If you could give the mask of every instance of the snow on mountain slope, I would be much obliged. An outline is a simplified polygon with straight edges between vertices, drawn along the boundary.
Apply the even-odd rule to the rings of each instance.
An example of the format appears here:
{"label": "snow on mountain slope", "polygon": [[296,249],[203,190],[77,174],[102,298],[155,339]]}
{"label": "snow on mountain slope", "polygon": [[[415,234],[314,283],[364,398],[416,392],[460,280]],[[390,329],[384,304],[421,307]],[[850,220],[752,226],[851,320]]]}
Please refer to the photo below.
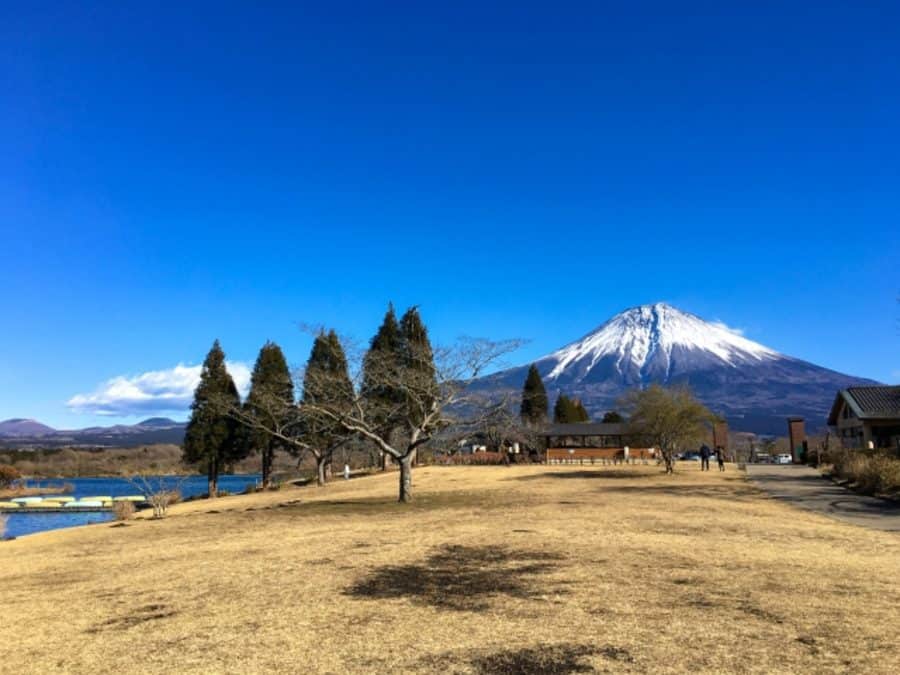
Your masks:
{"label": "snow on mountain slope", "polygon": [[[625,310],[582,338],[537,360],[535,364],[545,383],[552,402],[559,393],[579,397],[595,419],[618,406],[622,395],[631,389],[657,383],[669,386],[687,386],[711,409],[726,416],[734,429],[764,433],[784,433],[786,416],[804,416],[810,429],[821,428],[837,391],[848,386],[874,382],[840,373],[783,354],[745,338],[721,323],[707,321],[664,303],[655,303]],[[493,396],[518,396],[527,374],[528,363],[481,378],[472,385],[473,390]]]}
{"label": "snow on mountain slope", "polygon": [[680,352],[699,352],[719,360],[723,364],[733,367],[780,357],[777,352],[743,337],[722,324],[706,322],[694,315],[684,312],[664,303],[636,307],[624,311],[581,339],[541,359],[556,362],[547,377],[552,380],[560,377],[573,367],[587,375],[604,357],[614,357],[615,370],[622,375],[632,372],[645,373],[652,364],[659,363],[667,379],[671,374],[675,355]]}

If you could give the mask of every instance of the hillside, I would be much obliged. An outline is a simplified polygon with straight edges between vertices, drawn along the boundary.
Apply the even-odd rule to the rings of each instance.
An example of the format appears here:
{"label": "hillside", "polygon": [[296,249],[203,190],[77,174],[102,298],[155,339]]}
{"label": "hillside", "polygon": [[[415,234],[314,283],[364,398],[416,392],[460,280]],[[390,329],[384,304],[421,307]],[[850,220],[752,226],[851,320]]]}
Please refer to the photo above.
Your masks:
{"label": "hillside", "polygon": [[[844,374],[786,355],[741,336],[721,324],[707,321],[663,303],[630,308],[613,317],[585,336],[535,361],[552,401],[559,393],[580,397],[592,416],[599,418],[606,410],[615,409],[619,398],[631,388],[657,383],[669,386],[686,385],[715,412],[725,415],[734,430],[783,435],[786,430],[785,417],[796,415],[804,417],[811,431],[824,427],[828,411],[838,390],[852,385],[873,384],[871,380]],[[499,397],[503,394],[519,396],[529,363],[479,379],[473,386],[473,390]]]}

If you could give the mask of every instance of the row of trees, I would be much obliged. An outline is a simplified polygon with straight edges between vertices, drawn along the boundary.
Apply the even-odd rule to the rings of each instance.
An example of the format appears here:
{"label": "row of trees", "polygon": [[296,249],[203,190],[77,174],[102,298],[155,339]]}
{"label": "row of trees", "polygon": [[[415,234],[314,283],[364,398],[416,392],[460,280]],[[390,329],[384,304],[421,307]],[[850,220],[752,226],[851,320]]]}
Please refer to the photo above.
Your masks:
{"label": "row of trees", "polygon": [[[531,364],[523,386],[520,410],[520,418],[527,427],[538,428],[546,424],[548,420],[548,410],[549,402],[546,390],[536,364]],[[553,411],[553,423],[581,423],[590,421],[590,416],[580,399],[568,397],[564,394],[560,394],[555,403]],[[623,418],[616,411],[609,411],[604,415],[603,422],[622,422]]]}
{"label": "row of trees", "polygon": [[[210,496],[216,496],[218,477],[227,467],[255,452],[260,455],[263,486],[269,487],[274,453],[281,449],[297,457],[307,455],[315,458],[317,482],[324,485],[335,451],[351,442],[367,441],[381,453],[383,467],[391,460],[400,467],[399,500],[412,500],[411,472],[418,450],[454,422],[451,411],[464,411],[467,421],[460,426],[480,429],[501,439],[514,436],[506,400],[490,402],[469,392],[469,384],[520,343],[514,340],[500,341],[462,339],[450,348],[434,349],[417,307],[409,308],[399,321],[390,305],[378,330],[365,351],[349,353],[335,331],[317,331],[309,358],[301,372],[292,374],[279,346],[268,341],[261,349],[252,374],[250,392],[243,402],[225,366],[225,355],[217,340],[205,359],[191,411],[183,449],[184,461],[202,467],[208,475]],[[622,402],[630,411],[629,430],[654,440],[670,472],[675,452],[713,416],[689,392],[652,387],[634,392]],[[533,364],[524,383],[520,415],[522,436],[546,424],[549,400],[538,370]],[[590,421],[581,401],[561,395],[554,406],[554,421],[560,423]],[[603,422],[624,422],[618,413],[608,412]],[[296,395],[296,384],[301,385],[299,400]]]}
{"label": "row of trees", "polygon": [[[323,485],[335,450],[359,438],[375,445],[386,462],[393,460],[400,466],[399,500],[406,502],[412,499],[411,471],[418,449],[451,423],[450,410],[465,409],[471,421],[487,417],[506,402],[487,403],[467,392],[468,385],[501,357],[518,346],[518,342],[462,339],[450,348],[434,349],[416,306],[407,310],[399,321],[390,305],[381,325],[365,352],[348,354],[345,345],[334,331],[317,331],[307,365],[293,379],[280,348],[271,342],[263,346],[255,366],[247,399],[243,403],[225,367],[225,356],[217,340],[205,359],[184,442],[184,460],[201,466],[207,471],[210,497],[215,495],[218,475],[226,466],[254,451],[260,454],[264,486],[271,481],[272,456],[280,448],[296,456],[307,454],[315,458],[318,483]],[[296,382],[303,382],[299,401],[294,394]]]}

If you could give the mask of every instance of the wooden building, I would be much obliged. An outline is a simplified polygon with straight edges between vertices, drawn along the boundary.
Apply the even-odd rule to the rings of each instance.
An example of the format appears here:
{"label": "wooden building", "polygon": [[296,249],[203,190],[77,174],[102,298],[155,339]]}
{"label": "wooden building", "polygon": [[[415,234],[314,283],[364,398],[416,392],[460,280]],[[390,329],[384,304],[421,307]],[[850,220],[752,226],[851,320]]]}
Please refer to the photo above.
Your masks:
{"label": "wooden building", "polygon": [[624,424],[616,423],[574,423],[572,424],[551,424],[540,434],[545,442],[545,458],[548,463],[561,463],[603,460],[646,459],[655,457],[655,451],[640,439],[627,433]]}
{"label": "wooden building", "polygon": [[859,386],[839,391],[836,397],[827,422],[833,429],[844,448],[900,448],[900,386]]}

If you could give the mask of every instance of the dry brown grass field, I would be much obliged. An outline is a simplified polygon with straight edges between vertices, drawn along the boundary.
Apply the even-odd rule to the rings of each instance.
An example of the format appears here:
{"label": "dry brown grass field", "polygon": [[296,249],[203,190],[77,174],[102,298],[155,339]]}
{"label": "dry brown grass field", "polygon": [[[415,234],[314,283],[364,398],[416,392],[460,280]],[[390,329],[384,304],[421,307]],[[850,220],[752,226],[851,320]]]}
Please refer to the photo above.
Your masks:
{"label": "dry brown grass field", "polygon": [[799,672],[900,673],[900,537],[836,522],[767,498],[735,471],[702,473],[692,464],[668,478],[655,467],[429,467],[414,471],[415,503],[395,504],[396,473],[331,484],[177,505],[163,522],[145,519],[42,534],[0,544],[0,580],[3,620],[0,624],[0,672],[155,673],[334,673]]}

